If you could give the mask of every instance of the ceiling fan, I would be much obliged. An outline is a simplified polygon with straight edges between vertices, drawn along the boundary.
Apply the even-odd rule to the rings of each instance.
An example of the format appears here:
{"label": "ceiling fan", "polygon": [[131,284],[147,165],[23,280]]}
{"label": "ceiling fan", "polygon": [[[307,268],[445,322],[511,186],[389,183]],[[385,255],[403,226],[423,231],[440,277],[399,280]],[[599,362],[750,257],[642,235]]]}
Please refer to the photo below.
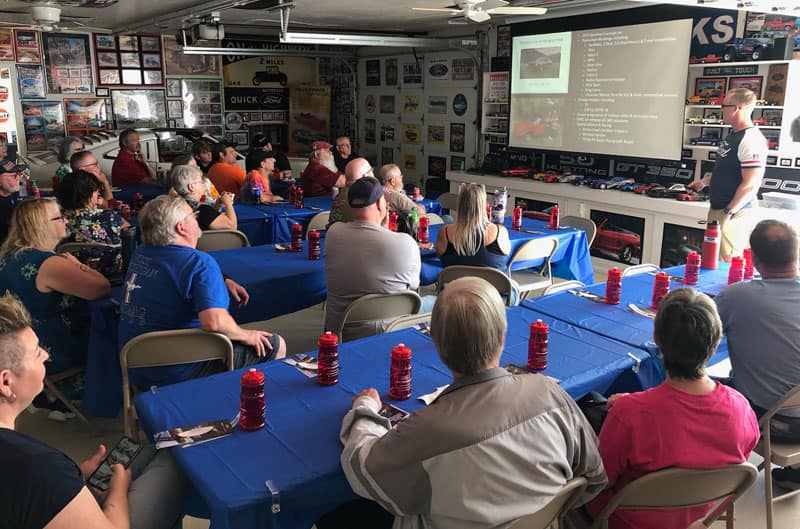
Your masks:
{"label": "ceiling fan", "polygon": [[[35,5],[26,9],[18,11],[0,10],[0,14],[9,14],[19,16],[26,16],[30,18],[32,22],[18,22],[4,21],[0,22],[0,27],[9,27],[13,26],[30,27],[46,32],[59,31],[89,31],[106,32],[111,33],[110,29],[94,27],[83,24],[80,20],[94,18],[86,16],[61,16],[61,8],[50,5]],[[63,25],[62,22],[72,24],[69,26]]]}
{"label": "ceiling fan", "polygon": [[457,0],[455,5],[439,8],[430,7],[426,8],[413,7],[412,10],[421,11],[446,12],[462,15],[465,20],[476,23],[483,23],[489,21],[492,15],[542,15],[547,12],[547,8],[537,7],[526,7],[508,6],[509,2],[504,0]]}

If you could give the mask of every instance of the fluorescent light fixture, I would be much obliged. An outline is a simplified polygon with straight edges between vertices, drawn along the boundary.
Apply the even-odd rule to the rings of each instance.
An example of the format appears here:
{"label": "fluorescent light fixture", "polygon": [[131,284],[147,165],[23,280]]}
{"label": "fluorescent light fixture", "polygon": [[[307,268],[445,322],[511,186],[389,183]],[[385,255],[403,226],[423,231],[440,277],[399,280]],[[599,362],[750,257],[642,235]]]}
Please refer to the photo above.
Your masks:
{"label": "fluorescent light fixture", "polygon": [[294,44],[315,44],[349,46],[379,46],[425,48],[447,48],[449,42],[445,39],[404,37],[399,36],[381,35],[336,34],[298,32],[287,32],[280,37],[280,42]]}

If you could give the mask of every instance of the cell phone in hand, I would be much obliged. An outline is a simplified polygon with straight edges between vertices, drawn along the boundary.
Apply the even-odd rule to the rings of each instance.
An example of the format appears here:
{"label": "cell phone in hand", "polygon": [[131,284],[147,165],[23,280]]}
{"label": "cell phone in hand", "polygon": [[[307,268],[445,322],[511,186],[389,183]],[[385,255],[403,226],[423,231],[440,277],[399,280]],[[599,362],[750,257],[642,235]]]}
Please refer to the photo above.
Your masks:
{"label": "cell phone in hand", "polygon": [[410,413],[391,404],[384,403],[382,407],[378,413],[383,417],[388,418],[392,427],[393,427],[400,422],[406,418]]}
{"label": "cell phone in hand", "polygon": [[142,444],[128,437],[122,437],[118,444],[114,447],[101,464],[89,478],[88,483],[99,490],[106,491],[109,487],[112,471],[111,466],[115,464],[120,464],[127,469],[135,458],[140,452],[142,448]]}

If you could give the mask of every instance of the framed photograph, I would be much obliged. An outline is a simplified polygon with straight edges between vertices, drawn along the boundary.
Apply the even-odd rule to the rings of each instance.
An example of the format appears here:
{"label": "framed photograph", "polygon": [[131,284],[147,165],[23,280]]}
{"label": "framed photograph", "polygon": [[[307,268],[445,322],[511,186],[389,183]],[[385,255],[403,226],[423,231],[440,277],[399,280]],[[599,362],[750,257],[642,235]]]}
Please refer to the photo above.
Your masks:
{"label": "framed photograph", "polygon": [[120,53],[120,63],[122,67],[140,67],[140,59],[138,53]]}
{"label": "framed photograph", "polygon": [[47,70],[48,92],[52,94],[67,93],[78,93],[89,94],[93,93],[94,83],[92,73],[91,57],[89,36],[69,33],[45,33],[43,37],[44,41],[44,53],[47,60]]}
{"label": "framed photograph", "polygon": [[14,30],[14,44],[16,55],[16,62],[30,64],[41,64],[41,52],[40,47],[39,32],[35,30]]}
{"label": "framed photograph", "polygon": [[96,55],[97,61],[99,67],[115,67],[119,66],[118,56],[116,52],[102,52],[98,51]]}
{"label": "framed photograph", "polygon": [[236,132],[232,134],[232,141],[238,145],[248,145],[248,132]]}
{"label": "framed photograph", "polygon": [[721,128],[703,127],[699,130],[701,130],[701,136],[709,137],[722,138],[722,133],[723,129]]}
{"label": "framed photograph", "polygon": [[183,112],[182,101],[178,100],[168,100],[167,103],[167,114],[168,118],[174,119],[183,118]]}
{"label": "framed photograph", "polygon": [[717,159],[717,152],[715,151],[709,151],[707,155],[708,160],[712,160],[713,161]]}
{"label": "framed photograph", "polygon": [[163,90],[145,89],[123,90],[111,90],[113,116],[118,128],[148,128],[167,127],[166,107]]}
{"label": "framed photograph", "polygon": [[143,53],[142,56],[143,68],[158,68],[160,69],[162,65],[161,60],[161,55],[158,53]]}
{"label": "framed photograph", "polygon": [[86,98],[82,99],[64,99],[64,107],[66,118],[66,124],[67,134],[80,136],[89,134],[93,132],[105,129],[105,124],[108,119],[106,101],[104,98]]}
{"label": "framed photograph", "polygon": [[0,61],[14,61],[15,59],[14,44],[13,29],[3,28],[0,31]]}
{"label": "framed photograph", "polygon": [[43,70],[41,65],[28,65],[16,64],[18,84],[21,99],[38,98],[44,99],[46,95]]}
{"label": "framed photograph", "polygon": [[[99,84],[104,85],[117,85],[121,84],[121,80],[120,71],[115,69],[111,70],[99,69]],[[105,89],[107,93],[109,89]]]}
{"label": "framed photograph", "polygon": [[728,90],[736,88],[745,88],[751,90],[755,95],[757,100],[761,98],[763,80],[763,76],[749,76],[745,77],[731,77],[728,82]]}
{"label": "framed photograph", "polygon": [[706,98],[707,97],[720,97],[724,96],[727,79],[726,77],[701,77],[695,80],[695,96]]}
{"label": "framed photograph", "polygon": [[138,51],[139,49],[137,35],[121,35],[118,37],[119,47],[120,50],[133,51]]}
{"label": "framed photograph", "polygon": [[141,70],[124,69],[122,72],[122,84],[129,85],[142,85],[142,74]]}
{"label": "framed photograph", "polygon": [[113,50],[117,49],[116,37],[112,35],[98,34],[94,34],[95,46],[96,50]]}
{"label": "framed photograph", "polygon": [[262,112],[262,121],[272,121],[273,119],[273,113],[271,112]]}
{"label": "framed photograph", "polygon": [[146,70],[142,72],[144,79],[144,85],[163,85],[163,78],[161,70]]}
{"label": "framed photograph", "polygon": [[97,97],[108,97],[110,96],[110,92],[108,88],[102,88],[98,87],[95,91]]}
{"label": "framed photograph", "polygon": [[181,79],[166,79],[166,93],[167,97],[181,97]]}
{"label": "framed photograph", "polygon": [[164,59],[167,75],[215,76],[219,76],[221,70],[219,56],[211,55],[187,55],[183,53],[182,48],[177,42],[175,38],[170,36],[165,36],[163,41],[164,43]]}
{"label": "framed photograph", "polygon": [[56,101],[26,102],[21,102],[23,118],[23,125],[28,151],[44,151],[54,147],[65,136],[64,115],[60,102]]}
{"label": "framed photograph", "polygon": [[150,51],[160,51],[161,47],[160,42],[160,36],[140,36],[141,50],[145,52]]}

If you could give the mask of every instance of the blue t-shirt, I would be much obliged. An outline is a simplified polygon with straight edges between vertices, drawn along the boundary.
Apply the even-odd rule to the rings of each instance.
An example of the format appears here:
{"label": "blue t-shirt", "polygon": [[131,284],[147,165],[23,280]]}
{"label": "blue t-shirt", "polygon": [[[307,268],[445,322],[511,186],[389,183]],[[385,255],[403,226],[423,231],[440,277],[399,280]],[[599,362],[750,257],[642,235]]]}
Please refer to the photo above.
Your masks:
{"label": "blue t-shirt", "polygon": [[[228,309],[229,297],[220,268],[214,259],[207,254],[186,246],[168,245],[164,246],[139,246],[133,257],[126,275],[119,328],[119,342],[121,347],[131,339],[146,332],[200,327],[198,315],[201,311],[212,308]],[[171,384],[190,378],[201,364],[194,363],[165,367],[130,369],[131,380],[135,385],[145,387]]]}
{"label": "blue t-shirt", "polygon": [[[766,162],[768,146],[765,138],[758,128],[751,127],[729,134],[718,148],[717,156],[712,175],[710,193],[710,209],[724,209],[733,198],[743,179],[741,170],[748,169],[763,169]],[[757,198],[754,192],[750,198],[742,205],[741,209],[755,207]],[[760,181],[756,188],[760,187]]]}

